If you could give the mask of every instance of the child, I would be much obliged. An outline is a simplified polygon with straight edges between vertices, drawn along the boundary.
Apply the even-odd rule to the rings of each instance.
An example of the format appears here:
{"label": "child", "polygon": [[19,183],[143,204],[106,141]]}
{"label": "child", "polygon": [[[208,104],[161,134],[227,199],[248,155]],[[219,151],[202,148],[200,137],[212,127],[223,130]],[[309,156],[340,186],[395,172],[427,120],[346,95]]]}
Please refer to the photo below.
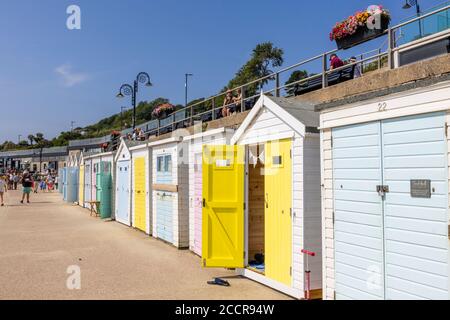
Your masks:
{"label": "child", "polygon": [[0,176],[0,201],[2,208],[4,205],[4,192],[7,192],[7,184],[3,176]]}

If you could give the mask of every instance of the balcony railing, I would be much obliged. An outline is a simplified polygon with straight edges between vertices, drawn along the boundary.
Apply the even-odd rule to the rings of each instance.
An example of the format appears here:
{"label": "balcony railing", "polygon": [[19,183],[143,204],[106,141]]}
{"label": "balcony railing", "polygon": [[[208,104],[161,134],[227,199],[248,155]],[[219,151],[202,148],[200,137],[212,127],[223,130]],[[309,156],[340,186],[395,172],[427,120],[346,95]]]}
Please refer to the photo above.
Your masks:
{"label": "balcony railing", "polygon": [[[354,68],[359,65],[363,73],[367,70],[379,69],[383,67],[394,68],[394,57],[400,46],[410,41],[449,29],[450,25],[449,15],[450,11],[450,4],[442,7],[389,28],[384,34],[387,38],[384,47],[357,55],[359,59],[356,63],[349,63],[339,69],[329,70],[328,65],[328,60],[331,54],[338,52],[340,50],[333,50],[302,61],[230,90],[234,93],[240,90],[242,94],[240,102],[223,106],[223,101],[227,92],[223,92],[178,110],[171,115],[161,120],[154,120],[138,126],[148,135],[160,135],[181,128],[193,125],[195,121],[200,120],[204,122],[221,118],[221,110],[225,107],[229,107],[235,112],[243,112],[252,108],[261,92],[279,97],[284,90],[286,96],[303,93],[323,88],[352,78]],[[289,72],[296,70],[303,70],[311,65],[320,71],[305,78],[288,84],[282,84],[282,78],[286,79]],[[408,30],[418,26],[420,20],[422,27],[419,36]],[[126,129],[121,134],[132,133],[132,129]]]}

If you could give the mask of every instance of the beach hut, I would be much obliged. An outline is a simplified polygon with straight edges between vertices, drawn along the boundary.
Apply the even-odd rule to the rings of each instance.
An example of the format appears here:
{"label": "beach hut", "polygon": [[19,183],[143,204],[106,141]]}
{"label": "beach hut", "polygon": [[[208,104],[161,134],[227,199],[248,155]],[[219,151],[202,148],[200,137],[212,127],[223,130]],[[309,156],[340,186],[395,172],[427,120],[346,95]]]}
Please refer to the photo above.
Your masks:
{"label": "beach hut", "polygon": [[189,244],[190,250],[200,256],[202,253],[202,172],[202,163],[203,145],[218,145],[229,144],[231,138],[234,133],[233,129],[222,128],[201,132],[201,126],[200,128],[200,132],[184,138],[189,147]]}
{"label": "beach hut", "polygon": [[[314,294],[320,294],[322,273],[321,268],[321,239],[319,131],[318,133],[319,116],[311,105],[287,99],[262,95],[232,138],[230,145],[216,146],[204,146],[203,155],[203,224],[202,261],[204,267],[236,268],[237,273],[299,299],[304,298],[310,276],[309,284]],[[314,257],[307,257],[301,250],[306,250],[316,253]]]}
{"label": "beach hut", "polygon": [[132,187],[131,189],[132,178],[131,153],[129,149],[130,142],[122,139],[121,143],[117,151],[115,158],[116,173],[115,186],[115,220],[123,224],[130,226],[132,225],[131,220],[131,203]]}
{"label": "beach hut", "polygon": [[78,202],[79,188],[79,169],[78,165],[79,161],[79,157],[78,154],[73,154],[69,156],[68,166],[66,169],[65,179],[66,185],[65,201],[70,203],[74,203]]}
{"label": "beach hut", "polygon": [[59,193],[63,194],[63,173],[64,167],[60,167],[59,169],[58,167],[58,189]]}
{"label": "beach hut", "polygon": [[90,155],[84,158],[92,165],[90,179],[92,187],[91,188],[91,201],[98,201],[100,205],[98,211],[100,218],[104,219],[111,218],[113,210],[113,192],[114,188],[113,184],[114,168],[114,152],[105,152]]}
{"label": "beach hut", "polygon": [[189,194],[188,145],[181,136],[174,136],[167,139],[151,142],[148,145],[152,152],[153,166],[152,183],[153,203],[152,207],[153,225],[153,236],[173,245],[178,248],[189,248]]}
{"label": "beach hut", "polygon": [[448,77],[419,80],[407,85],[392,86],[382,94],[357,96],[350,101],[343,99],[321,107],[321,129],[323,241],[324,245],[324,290],[326,299],[433,299],[446,300],[450,299],[449,264],[449,224],[449,162],[450,84]]}
{"label": "beach hut", "polygon": [[151,179],[151,152],[147,145],[147,142],[130,142],[131,163],[132,179],[131,221],[133,227],[150,235],[151,233],[151,214],[150,216],[151,208],[151,187],[150,183]]}

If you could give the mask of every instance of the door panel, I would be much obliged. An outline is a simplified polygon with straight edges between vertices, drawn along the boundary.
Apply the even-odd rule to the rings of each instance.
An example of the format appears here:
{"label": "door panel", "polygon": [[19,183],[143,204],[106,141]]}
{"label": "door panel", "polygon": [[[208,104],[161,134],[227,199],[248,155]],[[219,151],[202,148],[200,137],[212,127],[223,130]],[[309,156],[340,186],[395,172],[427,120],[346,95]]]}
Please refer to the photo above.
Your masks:
{"label": "door panel", "polygon": [[173,243],[173,194],[166,192],[156,192],[156,210],[157,215],[156,219],[157,223],[157,234],[158,238],[162,239],[170,243]]}
{"label": "door panel", "polygon": [[202,212],[202,255],[204,267],[244,268],[244,176],[245,158],[243,146],[204,146],[202,163],[203,178],[203,200],[204,204]]}
{"label": "door panel", "polygon": [[369,124],[357,125],[333,130],[333,167],[334,189],[335,225],[335,255],[336,299],[383,299],[383,226],[382,205],[375,187],[382,184],[380,126],[379,122]]}
{"label": "door panel", "polygon": [[194,252],[201,256],[202,252],[202,154],[195,154],[194,177],[194,197],[193,201],[194,211]]}
{"label": "door panel", "polygon": [[[441,113],[399,118],[333,130],[333,162],[335,209],[335,249],[336,295],[338,299],[353,299],[364,298],[368,293],[372,298],[399,299],[448,299],[448,175],[447,144],[445,132],[445,114]],[[429,180],[431,184],[431,197],[413,197],[411,193],[411,180]],[[383,196],[376,192],[376,185],[389,186],[388,192]],[[366,165],[368,174],[366,179],[362,179],[361,171]],[[379,167],[374,165],[375,150],[378,150]],[[380,143],[370,146],[362,146],[364,142],[372,145],[375,135]],[[367,152],[363,158],[360,151],[361,146]],[[354,143],[354,150],[348,142]],[[357,166],[355,160],[361,160]],[[377,172],[377,179],[373,178]]]}
{"label": "door panel", "polygon": [[134,227],[145,232],[147,231],[146,224],[146,182],[145,157],[134,158],[134,206],[135,210],[134,219]]}
{"label": "door panel", "polygon": [[116,219],[120,222],[127,224],[131,223],[130,222],[129,208],[130,192],[129,184],[130,174],[130,161],[122,161],[117,163],[117,187],[116,185],[117,198]]}
{"label": "door panel", "polygon": [[[384,184],[389,186],[390,190],[386,195],[384,203],[385,226],[386,282],[386,299],[448,299],[448,233],[447,212],[448,204],[447,161],[447,145],[445,133],[445,115],[441,113],[423,115],[383,121],[382,125],[384,158],[383,164]],[[411,179],[420,179],[431,180],[431,188],[435,189],[430,198],[412,198],[410,192],[410,183]],[[398,249],[408,247],[407,251]]]}
{"label": "door panel", "polygon": [[265,150],[265,199],[266,203],[265,208],[265,275],[269,278],[290,286],[292,283],[291,271],[292,263],[292,219],[291,214],[292,198],[291,194],[292,186],[292,177],[291,140],[280,140],[266,143]]}
{"label": "door panel", "polygon": [[85,184],[84,197],[85,201],[91,201],[91,166],[90,164],[86,164],[85,167]]}
{"label": "door panel", "polygon": [[84,206],[84,174],[85,176],[84,169],[84,165],[82,165],[80,166],[79,175],[79,191],[78,189],[79,194],[78,199],[79,197],[79,204],[80,206]]}

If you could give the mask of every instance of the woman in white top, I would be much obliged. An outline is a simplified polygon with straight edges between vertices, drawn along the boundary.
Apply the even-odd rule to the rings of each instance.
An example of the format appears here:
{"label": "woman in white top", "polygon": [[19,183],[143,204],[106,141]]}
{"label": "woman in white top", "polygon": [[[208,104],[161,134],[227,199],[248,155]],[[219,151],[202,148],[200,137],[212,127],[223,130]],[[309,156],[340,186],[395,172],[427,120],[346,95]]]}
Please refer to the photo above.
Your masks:
{"label": "woman in white top", "polygon": [[7,184],[3,176],[0,176],[0,201],[2,208],[4,205],[4,192],[7,192]]}

